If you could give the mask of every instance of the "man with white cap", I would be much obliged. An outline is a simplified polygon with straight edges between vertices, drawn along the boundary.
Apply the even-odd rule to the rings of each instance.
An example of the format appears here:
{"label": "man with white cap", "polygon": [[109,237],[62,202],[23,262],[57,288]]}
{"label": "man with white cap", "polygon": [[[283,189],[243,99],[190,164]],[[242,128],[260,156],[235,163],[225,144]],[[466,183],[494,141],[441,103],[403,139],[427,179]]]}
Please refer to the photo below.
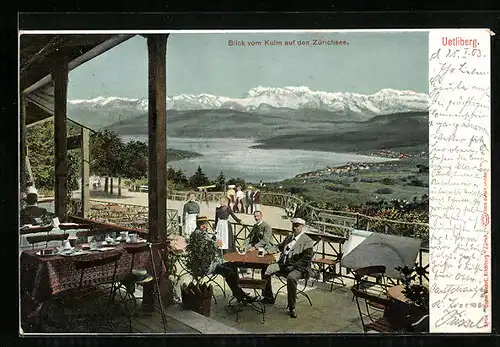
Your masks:
{"label": "man with white cap", "polygon": [[[278,274],[287,278],[288,305],[289,313],[292,318],[297,318],[295,306],[297,295],[297,280],[308,277],[312,275],[311,265],[313,254],[314,243],[312,239],[307,236],[304,232],[305,221],[300,218],[292,218],[292,233],[277,247],[281,252],[280,258],[277,264],[279,267]],[[274,297],[271,284],[271,277],[272,273],[266,272],[263,278],[267,279],[267,283],[266,287],[263,291],[263,303],[274,304]]]}

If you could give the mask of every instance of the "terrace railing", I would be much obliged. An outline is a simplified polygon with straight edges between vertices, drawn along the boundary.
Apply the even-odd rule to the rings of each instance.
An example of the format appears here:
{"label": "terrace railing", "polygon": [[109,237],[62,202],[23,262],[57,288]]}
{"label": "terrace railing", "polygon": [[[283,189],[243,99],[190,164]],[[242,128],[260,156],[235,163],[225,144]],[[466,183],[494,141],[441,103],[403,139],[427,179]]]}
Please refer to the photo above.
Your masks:
{"label": "terrace railing", "polygon": [[[86,218],[105,223],[111,223],[122,226],[144,230],[148,230],[148,207],[146,206],[122,203],[118,203],[94,199],[90,199],[90,210]],[[175,209],[167,209],[167,233],[179,233],[181,226],[179,212]],[[73,205],[78,205],[79,201],[75,199]],[[82,214],[80,213],[74,213],[77,216]],[[75,212],[80,212],[81,210]]]}
{"label": "terrace railing", "polygon": [[[308,232],[316,242],[321,242],[320,248],[323,249],[322,257],[335,257],[342,252],[342,245],[347,239],[349,230],[355,229],[372,231],[396,235],[416,237],[422,239],[422,247],[419,254],[419,277],[421,282],[428,277],[428,263],[424,265],[424,254],[429,252],[428,247],[428,240],[429,226],[425,223],[408,222],[378,218],[357,213],[320,209],[303,202],[299,198],[290,195],[273,193],[262,193],[262,204],[280,207],[288,211],[294,211],[296,215],[300,214],[315,231]],[[92,199],[88,218],[106,223],[112,223],[129,227],[147,230],[148,206],[119,203],[111,203],[107,201]],[[177,234],[181,231],[180,215],[176,209],[167,209],[167,232]],[[237,242],[245,239],[253,225],[233,224],[233,231]],[[198,201],[217,202],[223,196],[224,192],[196,192]],[[167,199],[182,201],[186,199],[187,192],[167,190]],[[282,229],[273,228],[273,236],[276,242],[281,242],[290,231]],[[348,271],[342,276],[351,278]],[[74,206],[78,207],[78,200],[75,198]],[[209,223],[213,225],[213,220]]]}

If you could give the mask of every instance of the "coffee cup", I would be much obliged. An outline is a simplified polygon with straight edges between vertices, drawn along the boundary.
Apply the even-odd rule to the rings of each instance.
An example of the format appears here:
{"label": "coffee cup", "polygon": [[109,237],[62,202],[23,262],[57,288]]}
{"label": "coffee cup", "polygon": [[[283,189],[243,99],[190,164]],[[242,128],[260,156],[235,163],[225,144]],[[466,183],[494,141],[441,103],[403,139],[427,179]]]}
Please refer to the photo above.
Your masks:
{"label": "coffee cup", "polygon": [[130,238],[130,242],[134,242],[133,243],[137,242],[138,239],[138,235],[136,234],[130,234],[129,236]]}
{"label": "coffee cup", "polygon": [[263,248],[258,248],[258,257],[264,257],[265,251]]}
{"label": "coffee cup", "polygon": [[128,236],[128,231],[120,231],[120,237],[122,240],[126,240]]}

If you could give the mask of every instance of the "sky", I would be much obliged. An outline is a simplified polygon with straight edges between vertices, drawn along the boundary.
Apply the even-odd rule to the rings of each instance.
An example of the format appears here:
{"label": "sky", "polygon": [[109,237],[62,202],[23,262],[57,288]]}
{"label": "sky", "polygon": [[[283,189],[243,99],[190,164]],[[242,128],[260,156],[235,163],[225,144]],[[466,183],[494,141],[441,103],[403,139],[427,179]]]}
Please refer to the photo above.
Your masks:
{"label": "sky", "polygon": [[[428,32],[383,32],[375,33],[345,32],[327,33],[299,32],[293,33],[178,33],[170,34],[167,46],[167,92],[168,96],[203,93],[232,97],[243,97],[250,89],[260,86],[268,87],[307,86],[312,90],[332,92],[348,92],[370,94],[384,88],[408,90],[424,93],[428,93]],[[114,96],[132,98],[147,98],[147,40],[141,36],[135,36],[107,52],[71,71],[69,76],[68,99],[89,99],[99,96]],[[298,45],[298,41],[312,41],[317,39],[348,41],[349,45]],[[229,46],[229,40],[244,41],[244,46]],[[282,42],[282,45],[265,45],[265,40]],[[260,41],[261,46],[250,46],[248,41]],[[294,44],[285,46],[285,40]]]}

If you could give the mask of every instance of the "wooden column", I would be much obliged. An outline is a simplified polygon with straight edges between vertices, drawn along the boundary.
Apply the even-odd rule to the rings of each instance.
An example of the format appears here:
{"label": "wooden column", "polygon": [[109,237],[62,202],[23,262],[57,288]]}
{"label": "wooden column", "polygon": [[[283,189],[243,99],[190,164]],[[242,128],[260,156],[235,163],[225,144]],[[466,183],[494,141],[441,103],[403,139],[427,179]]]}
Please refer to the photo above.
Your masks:
{"label": "wooden column", "polygon": [[55,163],[55,184],[54,188],[55,196],[55,215],[61,222],[66,220],[67,214],[67,202],[68,184],[67,175],[68,169],[67,146],[67,96],[68,74],[68,65],[66,57],[61,50],[55,58],[52,74],[52,79],[54,83],[54,129]]}
{"label": "wooden column", "polygon": [[[148,214],[149,240],[153,242],[164,241],[166,234],[166,121],[166,45],[168,35],[147,35],[148,57],[148,126],[149,133],[148,142]],[[147,312],[154,310],[155,297],[153,295],[153,287],[151,282],[151,285],[145,285],[143,293],[142,309]],[[157,269],[160,259],[154,258],[154,265]]]}
{"label": "wooden column", "polygon": [[27,162],[26,139],[26,102],[25,98],[21,94],[20,103],[20,149],[19,147],[20,154],[20,184],[21,192],[25,191],[27,179]]}
{"label": "wooden column", "polygon": [[81,130],[81,146],[82,166],[82,170],[81,174],[82,178],[82,182],[81,186],[82,188],[81,192],[82,210],[82,217],[86,218],[88,216],[89,208],[89,201],[90,197],[89,186],[90,182],[89,181],[90,172],[89,167],[89,162],[90,158],[89,153],[89,129],[82,127]]}
{"label": "wooden column", "polygon": [[149,139],[148,143],[149,157],[149,182],[148,186],[149,236],[150,240],[154,242],[159,240],[164,241],[166,234],[166,183],[166,47],[168,35],[163,34],[161,35],[147,35],[148,55],[148,73],[149,77],[148,90],[148,119]]}

